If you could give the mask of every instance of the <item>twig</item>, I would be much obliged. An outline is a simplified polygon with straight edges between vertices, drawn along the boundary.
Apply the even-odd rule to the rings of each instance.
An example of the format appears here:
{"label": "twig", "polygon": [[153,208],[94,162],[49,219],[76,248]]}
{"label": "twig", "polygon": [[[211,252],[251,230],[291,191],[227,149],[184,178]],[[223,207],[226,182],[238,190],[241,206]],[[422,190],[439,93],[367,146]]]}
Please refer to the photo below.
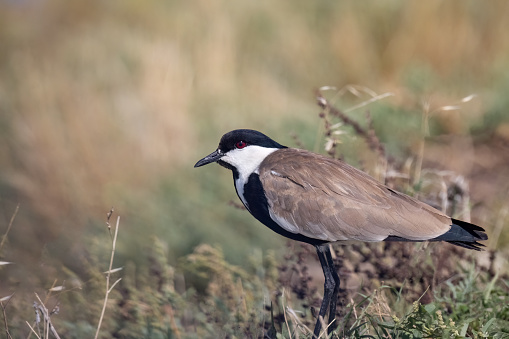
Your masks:
{"label": "twig", "polygon": [[292,335],[291,330],[289,326],[288,320],[286,314],[286,308],[284,304],[285,292],[285,288],[283,287],[282,295],[282,299],[283,313],[286,326],[287,326],[288,332],[290,339],[292,339]]}
{"label": "twig", "polygon": [[429,120],[432,115],[438,112],[443,112],[460,110],[463,104],[469,102],[477,96],[476,94],[471,94],[459,100],[456,104],[450,105],[442,106],[432,110],[430,100],[425,99],[422,103],[423,113],[422,111],[421,126],[421,139],[419,142],[419,146],[417,157],[414,177],[413,184],[417,184],[421,178],[422,166],[424,155],[426,138],[430,135],[429,124]]}
{"label": "twig", "polygon": [[[0,243],[0,251],[1,251],[13,224],[13,222],[18,212],[19,208],[19,202],[11,218],[6,231],[4,235],[3,234],[2,239]],[[6,334],[7,338],[12,339],[12,337],[9,332],[7,318],[5,310],[12,297],[14,293],[9,297],[5,305],[1,301],[0,304],[2,308],[3,315]]]}
{"label": "twig", "polygon": [[246,210],[245,206],[241,204],[236,202],[237,201],[230,200],[228,203],[228,205],[240,210]]}
{"label": "twig", "polygon": [[306,148],[299,137],[296,133],[291,133],[291,137],[295,143],[297,147],[302,149],[306,149]]}
{"label": "twig", "polygon": [[491,236],[491,240],[489,244],[489,246],[492,250],[496,250],[500,234],[501,234],[505,224],[505,221],[509,213],[509,209],[507,206],[503,206],[500,210],[498,214],[498,216],[495,223],[495,227],[493,231]]}
{"label": "twig", "polygon": [[39,335],[38,334],[29,323],[27,320],[26,323],[29,327],[31,329],[32,333],[34,333],[38,339],[41,339]]}
{"label": "twig", "polygon": [[9,332],[7,318],[6,313],[5,311],[7,306],[12,298],[14,294],[14,293],[10,295],[5,305],[4,305],[2,301],[0,301],[0,306],[1,304],[3,314],[5,329],[7,338],[10,339],[12,339],[12,337]]}
{"label": "twig", "polygon": [[293,318],[293,322],[294,322],[297,324],[297,328],[300,329],[303,334],[309,334],[313,332],[313,330],[309,328],[309,327],[302,323],[301,319],[297,315],[294,310],[287,306],[286,305],[286,310],[291,317]]}
{"label": "twig", "polygon": [[[119,279],[110,287],[110,279],[113,263],[115,251],[119,225],[120,217],[118,215],[112,245],[112,250],[109,267],[106,278],[106,289],[104,302],[96,332],[95,337],[93,338],[97,339],[98,337],[101,326],[104,316],[106,307],[109,295],[112,289],[121,279]],[[107,217],[109,221],[109,219],[110,215]]]}
{"label": "twig", "polygon": [[0,245],[0,252],[7,238],[7,236],[13,224],[13,222],[18,212],[19,208],[19,202],[11,218],[7,229],[1,240]]}
{"label": "twig", "polygon": [[345,113],[355,110],[355,109],[363,107],[371,103],[387,97],[395,95],[393,93],[387,92],[389,93],[384,93],[380,95],[377,95],[368,100],[361,103],[357,105],[345,110]]}
{"label": "twig", "polygon": [[321,324],[321,332],[319,334],[318,339],[322,338],[322,335],[325,335],[325,339],[327,336],[328,327],[327,325],[324,318],[321,316],[319,316],[319,320]]}
{"label": "twig", "polygon": [[[332,115],[340,119],[347,125],[351,126],[357,134],[363,137],[366,141],[371,150],[376,151],[381,158],[386,158],[386,153],[384,145],[380,142],[377,136],[373,133],[371,133],[365,129],[358,123],[350,118],[343,112],[331,105],[329,102],[322,94],[318,89],[315,94],[316,94],[317,103],[320,107],[328,112]],[[376,99],[380,99],[377,96]]]}
{"label": "twig", "polygon": [[421,138],[419,141],[418,151],[415,168],[414,176],[412,184],[415,185],[421,180],[422,167],[425,149],[425,142],[426,138],[429,134],[429,126],[430,104],[428,101],[423,101],[423,110],[421,118]]}
{"label": "twig", "polygon": [[111,232],[111,227],[110,222],[109,222],[112,215],[114,211],[114,210],[113,206],[107,214],[107,218],[106,225],[107,225],[110,236],[111,239],[112,237],[112,241],[113,240]]}
{"label": "twig", "polygon": [[36,292],[35,294],[40,304],[36,306],[38,310],[42,312],[44,318],[45,338],[49,338],[49,333],[50,329],[55,338],[60,339],[60,337],[57,332],[55,328],[51,322],[50,315],[50,313]]}
{"label": "twig", "polygon": [[354,298],[350,298],[350,302],[351,302],[354,315],[355,319],[358,320],[358,317],[357,312],[355,307],[355,303],[353,299]]}

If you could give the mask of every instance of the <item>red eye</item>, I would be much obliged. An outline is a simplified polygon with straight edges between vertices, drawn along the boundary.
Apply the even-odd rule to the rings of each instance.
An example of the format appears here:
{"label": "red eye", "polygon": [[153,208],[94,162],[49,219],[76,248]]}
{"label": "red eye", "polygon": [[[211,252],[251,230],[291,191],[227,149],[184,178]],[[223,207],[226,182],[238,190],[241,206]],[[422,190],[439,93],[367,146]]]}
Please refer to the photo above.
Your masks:
{"label": "red eye", "polygon": [[247,143],[243,141],[238,141],[235,145],[235,146],[237,149],[241,149],[247,146]]}

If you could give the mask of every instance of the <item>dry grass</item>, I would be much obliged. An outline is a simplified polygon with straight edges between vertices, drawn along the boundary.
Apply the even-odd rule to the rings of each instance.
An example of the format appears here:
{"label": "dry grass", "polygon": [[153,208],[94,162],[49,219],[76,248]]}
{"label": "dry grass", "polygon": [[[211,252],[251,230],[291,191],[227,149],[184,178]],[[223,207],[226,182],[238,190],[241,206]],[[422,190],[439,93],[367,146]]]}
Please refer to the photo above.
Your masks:
{"label": "dry grass", "polygon": [[[120,222],[120,216],[118,216],[112,237],[112,245],[110,261],[108,270],[105,272],[106,276],[106,280],[105,295],[103,305],[99,319],[96,332],[94,338],[97,339],[99,335],[102,323],[105,313],[108,302],[109,295],[115,286],[120,282],[122,278],[117,279],[115,282],[110,285],[111,274],[118,271],[123,268],[117,268],[113,269],[113,264],[116,247],[116,244]],[[109,222],[113,212],[113,207],[108,214],[107,223],[111,236],[111,228]]]}
{"label": "dry grass", "polygon": [[[201,242],[222,244],[227,259],[241,265],[247,258],[246,248],[272,248],[281,242],[244,213],[218,201],[236,199],[229,176],[217,170],[201,175],[189,171],[194,161],[214,148],[219,135],[233,128],[248,127],[261,130],[290,146],[297,144],[320,151],[325,140],[313,100],[313,89],[327,83],[342,88],[360,88],[349,84],[366,84],[376,92],[395,94],[368,106],[371,119],[366,120],[366,107],[346,114],[370,138],[375,129],[378,142],[359,143],[347,123],[346,134],[336,135],[334,152],[384,180],[463,216],[471,205],[473,221],[492,227],[501,240],[490,245],[502,247],[507,243],[507,179],[509,165],[507,107],[509,52],[509,6],[506,2],[442,1],[283,2],[233,3],[227,0],[211,2],[114,2],[90,1],[85,4],[56,0],[37,2],[1,2],[0,11],[0,218],[7,227],[15,206],[20,205],[15,224],[0,245],[2,260],[18,264],[0,266],[1,295],[10,295],[18,284],[48,288],[54,280],[102,278],[89,261],[105,251],[98,240],[104,206],[115,205],[124,217],[125,240],[117,250],[119,259],[135,260],[150,247],[153,235],[162,239],[171,265]],[[332,104],[339,108],[354,107],[368,99],[349,93],[334,98]],[[466,189],[465,194],[451,192],[464,198],[459,206],[446,198],[449,187]],[[454,105],[473,92],[478,96],[459,110],[439,110]],[[380,156],[381,149],[400,160],[394,167],[391,157]]]}
{"label": "dry grass", "polygon": [[[73,221],[73,227],[80,227],[90,213],[99,215],[104,205],[113,203],[122,208],[125,192],[148,191],[163,177],[188,164],[225,130],[248,126],[270,131],[289,118],[309,121],[311,89],[319,84],[369,83],[371,87],[394,92],[392,101],[415,106],[414,97],[439,92],[440,101],[449,103],[460,94],[479,93],[485,107],[490,105],[488,93],[509,56],[509,42],[503,37],[509,19],[504,1],[491,6],[470,2],[445,4],[438,1],[407,3],[348,2],[341,4],[233,4],[226,2],[164,5],[156,2],[111,4],[106,7],[97,1],[86,7],[55,0],[25,10],[13,4],[3,3],[1,36],[3,45],[0,89],[3,133],[1,151],[3,186],[15,194],[23,209],[33,215],[18,228],[28,236],[50,241],[64,230],[56,220]],[[464,133],[472,121],[482,116],[483,108],[451,118],[452,114],[436,118],[459,133]],[[35,219],[41,221],[42,229],[35,231],[27,225]]]}

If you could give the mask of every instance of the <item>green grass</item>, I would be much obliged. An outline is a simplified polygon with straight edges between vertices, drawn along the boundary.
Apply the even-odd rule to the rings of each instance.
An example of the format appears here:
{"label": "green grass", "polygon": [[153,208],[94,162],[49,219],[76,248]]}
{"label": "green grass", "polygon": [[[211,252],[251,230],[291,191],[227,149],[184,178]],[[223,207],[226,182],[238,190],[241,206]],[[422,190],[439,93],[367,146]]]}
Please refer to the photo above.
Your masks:
{"label": "green grass", "polygon": [[[121,272],[112,274],[112,281],[120,276],[122,280],[111,292],[100,337],[145,338],[259,338],[269,331],[272,322],[277,338],[310,338],[314,320],[310,307],[316,307],[320,293],[305,280],[297,282],[282,278],[292,272],[307,275],[305,265],[301,260],[313,252],[303,247],[293,254],[290,246],[284,260],[277,260],[272,252],[251,254],[247,264],[241,267],[227,262],[220,248],[204,245],[199,246],[175,266],[167,263],[167,250],[161,240],[153,239],[152,247],[144,253],[141,265],[127,262]],[[408,297],[412,285],[397,288],[385,285],[374,288],[366,281],[362,290],[343,292],[348,294],[347,301],[340,306],[339,326],[332,337],[351,338],[502,338],[509,336],[509,282],[507,274],[495,276],[471,263],[463,267],[458,265],[450,272],[451,278],[443,281],[430,292],[427,286],[424,292],[432,294],[432,302],[422,303],[423,295],[415,301]],[[76,338],[91,337],[95,331],[104,288],[103,263],[93,256],[87,264],[89,280],[80,284],[66,282],[66,291],[46,293],[47,308],[58,305],[62,313],[52,315],[52,323],[62,337]],[[11,337],[26,336],[26,324],[17,318],[25,316],[24,320],[33,321],[33,315],[21,309],[27,309],[23,296],[13,295],[11,303],[5,304]],[[451,252],[450,259],[457,260],[457,253]],[[377,249],[367,247],[363,252],[368,253]],[[109,236],[105,234],[102,242],[106,244]],[[418,266],[423,270],[426,265],[421,262]],[[122,227],[118,241],[122,242]]]}
{"label": "green grass", "polygon": [[[446,281],[445,286],[438,289],[433,293],[436,301],[424,305],[417,299],[411,307],[400,296],[405,293],[404,289],[398,290],[396,301],[388,302],[383,295],[389,293],[390,287],[384,286],[372,295],[360,296],[358,301],[348,305],[350,309],[343,322],[351,324],[342,331],[342,335],[353,338],[366,337],[370,336],[376,338],[452,338],[460,337],[479,338],[505,338],[509,336],[509,318],[507,280],[498,281],[498,276],[493,277],[476,271],[473,265],[453,279]],[[390,310],[397,308],[401,308],[404,303],[409,310],[405,312],[395,312]],[[360,316],[352,320],[355,308]]]}

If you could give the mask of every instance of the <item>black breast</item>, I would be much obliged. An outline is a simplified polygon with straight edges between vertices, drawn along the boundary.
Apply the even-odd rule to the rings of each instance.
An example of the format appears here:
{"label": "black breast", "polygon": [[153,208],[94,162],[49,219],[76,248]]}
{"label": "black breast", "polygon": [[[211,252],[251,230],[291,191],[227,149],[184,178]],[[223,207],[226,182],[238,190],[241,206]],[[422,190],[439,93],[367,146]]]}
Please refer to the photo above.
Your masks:
{"label": "black breast", "polygon": [[244,197],[248,205],[248,209],[255,218],[275,232],[285,237],[314,245],[318,245],[326,243],[324,240],[310,238],[300,234],[291,233],[280,226],[270,218],[268,203],[258,174],[252,173],[244,187]]}

